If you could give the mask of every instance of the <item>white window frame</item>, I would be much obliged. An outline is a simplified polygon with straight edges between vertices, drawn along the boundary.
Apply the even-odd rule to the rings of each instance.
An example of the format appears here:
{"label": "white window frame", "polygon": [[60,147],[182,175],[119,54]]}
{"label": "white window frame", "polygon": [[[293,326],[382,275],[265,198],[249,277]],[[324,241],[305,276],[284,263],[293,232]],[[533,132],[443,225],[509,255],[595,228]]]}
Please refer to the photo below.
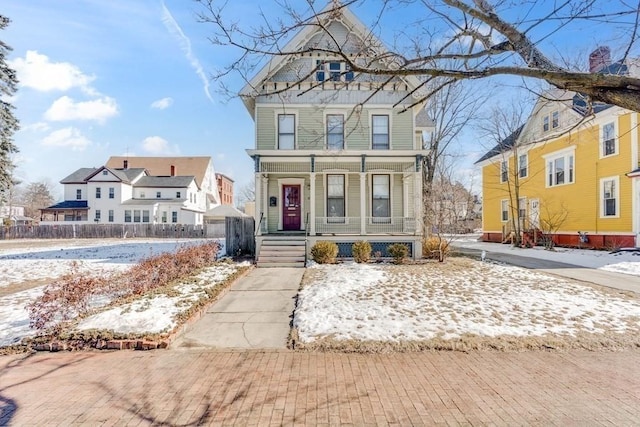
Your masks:
{"label": "white window frame", "polygon": [[[348,187],[348,175],[345,173],[337,172],[333,173],[328,171],[325,175],[324,183],[325,181],[325,214],[327,219],[327,223],[345,223],[348,216],[347,214],[348,210],[347,201]],[[342,176],[343,180],[343,201],[344,217],[330,217],[328,210],[329,208],[328,204],[329,198],[329,176]]]}
{"label": "white window frame", "polygon": [[556,129],[560,127],[560,114],[559,110],[555,110],[550,113],[550,121],[551,129]]}
{"label": "white window frame", "polygon": [[95,198],[97,199],[101,199],[101,187],[96,187],[95,190],[96,190],[95,193]]}
{"label": "white window frame", "polygon": [[113,187],[109,187],[109,199],[114,199],[115,197],[115,188]]}
{"label": "white window frame", "polygon": [[114,210],[108,210],[108,222],[114,222]]}
{"label": "white window frame", "polygon": [[[275,145],[277,150],[293,150],[297,149],[298,145],[297,136],[298,138],[298,124],[299,122],[297,112],[287,111],[277,111],[275,114],[275,131],[276,138]],[[293,116],[294,121],[293,146],[292,148],[280,148],[280,116]]]}
{"label": "white window frame", "polygon": [[[600,191],[599,197],[600,211],[600,218],[604,219],[615,218],[619,218],[621,209],[620,202],[620,187],[619,176],[608,176],[600,179],[600,183],[599,187]],[[606,205],[604,197],[605,195],[604,188],[606,182],[613,182],[614,186],[613,198],[615,201],[615,215],[605,215],[605,206]]]}
{"label": "white window frame", "polygon": [[500,183],[504,183],[508,181],[508,176],[509,170],[508,159],[504,159],[500,161]]}
{"label": "white window frame", "polygon": [[[384,171],[372,171],[370,178],[370,194],[369,207],[371,222],[375,224],[380,223],[382,224],[391,222],[393,217],[393,188],[394,183],[393,178],[394,175],[392,173]],[[389,185],[389,217],[374,217],[373,213],[374,187],[374,176],[387,176]]]}
{"label": "white window frame", "polygon": [[550,122],[550,116],[548,115],[546,115],[542,117],[542,129],[543,133],[549,132],[551,123]]}
{"label": "white window frame", "polygon": [[[518,174],[519,178],[527,178],[528,176],[528,153],[523,153],[525,154],[520,154],[518,157]],[[525,160],[524,165],[524,176],[522,172],[523,168],[521,163],[521,159],[524,157]]]}
{"label": "white window frame", "polygon": [[[342,112],[326,112],[324,117],[325,119],[325,146],[327,150],[344,150],[346,147],[346,134],[345,130],[346,120],[346,115]],[[329,140],[329,116],[342,116],[342,145],[340,148],[330,147]]]}
{"label": "white window frame", "polygon": [[[391,111],[387,110],[370,110],[369,120],[370,132],[369,130],[370,146],[371,150],[383,151],[386,150],[391,150],[393,146],[392,139],[392,132],[393,126],[392,119],[393,115]],[[387,131],[388,139],[388,148],[374,148],[374,144],[373,137],[374,133],[373,124],[373,120],[374,116],[387,116],[388,120],[388,127]]]}
{"label": "white window frame", "polygon": [[[346,62],[335,58],[333,59],[325,58],[327,59],[314,59],[314,80],[317,82],[351,82],[355,80],[355,73],[351,70]],[[339,64],[339,68],[337,69],[332,65]],[[322,73],[322,78],[320,78],[320,73]]]}
{"label": "white window frame", "polygon": [[[502,199],[500,204],[501,210],[500,216],[501,220],[501,222],[508,222],[509,220],[509,200],[507,199]],[[506,219],[505,216],[505,211],[506,213]]]}
{"label": "white window frame", "polygon": [[[599,146],[600,158],[609,157],[615,156],[619,154],[619,143],[617,123],[615,120],[607,122],[601,125],[599,131]],[[613,125],[614,152],[606,155],[605,151],[604,128],[608,125]]]}
{"label": "white window frame", "polygon": [[[574,184],[576,181],[576,159],[575,150],[576,146],[574,145],[562,150],[547,154],[542,156],[545,162],[545,188],[550,188]],[[552,163],[555,168],[555,160],[563,157],[565,166],[565,179],[563,183],[559,184],[557,182],[556,170],[550,171],[549,163]],[[568,168],[571,162],[568,160],[572,157],[573,158],[572,167],[572,172],[571,177],[568,173]],[[550,184],[549,179],[550,172],[553,174],[553,183]]]}

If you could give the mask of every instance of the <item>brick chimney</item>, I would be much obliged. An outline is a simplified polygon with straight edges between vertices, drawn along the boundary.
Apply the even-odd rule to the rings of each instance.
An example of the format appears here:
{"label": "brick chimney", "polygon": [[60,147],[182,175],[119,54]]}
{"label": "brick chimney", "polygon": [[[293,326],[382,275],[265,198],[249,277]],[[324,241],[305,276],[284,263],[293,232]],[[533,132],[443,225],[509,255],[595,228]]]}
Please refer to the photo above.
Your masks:
{"label": "brick chimney", "polygon": [[171,165],[170,168],[170,175],[172,176],[176,176],[176,171],[177,173],[176,167],[175,165]]}
{"label": "brick chimney", "polygon": [[589,56],[589,70],[591,73],[595,73],[610,65],[611,65],[611,54],[609,46],[598,46]]}

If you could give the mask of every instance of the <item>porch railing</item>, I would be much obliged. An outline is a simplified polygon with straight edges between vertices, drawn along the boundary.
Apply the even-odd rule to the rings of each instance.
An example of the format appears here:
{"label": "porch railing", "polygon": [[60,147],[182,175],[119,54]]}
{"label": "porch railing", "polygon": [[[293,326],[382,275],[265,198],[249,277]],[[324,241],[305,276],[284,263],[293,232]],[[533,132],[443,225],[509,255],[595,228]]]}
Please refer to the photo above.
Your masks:
{"label": "porch railing", "polygon": [[[407,217],[365,217],[365,234],[412,234],[416,232],[416,219]],[[361,234],[361,217],[315,217],[315,229],[317,234]]]}

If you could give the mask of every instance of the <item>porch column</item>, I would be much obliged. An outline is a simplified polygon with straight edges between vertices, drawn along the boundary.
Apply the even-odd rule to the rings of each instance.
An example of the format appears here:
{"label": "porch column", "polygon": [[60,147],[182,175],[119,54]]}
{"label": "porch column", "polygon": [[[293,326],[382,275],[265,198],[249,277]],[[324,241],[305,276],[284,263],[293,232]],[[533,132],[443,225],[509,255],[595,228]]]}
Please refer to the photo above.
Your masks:
{"label": "porch column", "polygon": [[367,197],[366,190],[366,173],[361,172],[360,175],[360,235],[366,235],[366,217],[367,219],[366,204]]}
{"label": "porch column", "polygon": [[311,171],[310,176],[310,188],[309,193],[310,191],[309,198],[310,201],[309,206],[309,235],[315,235],[316,201],[315,195],[316,195],[315,187],[316,183],[316,173]]}
{"label": "porch column", "polygon": [[422,235],[423,231],[423,214],[425,207],[423,203],[422,176],[422,172],[419,170],[414,173],[414,211],[416,227],[416,235]]}
{"label": "porch column", "polygon": [[268,175],[261,175],[262,189],[262,211],[264,215],[263,222],[263,227],[268,230]]}
{"label": "porch column", "polygon": [[255,199],[254,197],[255,209],[256,209],[254,215],[256,223],[256,235],[261,235],[261,227],[259,222],[260,220],[263,206],[261,196],[262,198],[262,187],[261,174],[256,172],[254,177],[255,189]]}

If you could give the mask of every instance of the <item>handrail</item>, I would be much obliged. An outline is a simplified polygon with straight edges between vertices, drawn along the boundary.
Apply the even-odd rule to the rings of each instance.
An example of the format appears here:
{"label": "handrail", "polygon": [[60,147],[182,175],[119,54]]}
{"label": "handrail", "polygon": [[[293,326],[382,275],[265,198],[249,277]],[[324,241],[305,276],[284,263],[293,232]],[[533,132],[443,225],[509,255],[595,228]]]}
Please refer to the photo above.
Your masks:
{"label": "handrail", "polygon": [[309,226],[309,212],[307,212],[305,222],[305,250],[304,263],[305,267],[306,267],[308,259],[307,250],[308,252],[308,246]]}
{"label": "handrail", "polygon": [[258,232],[261,230],[262,224],[264,217],[264,212],[261,212],[260,215],[260,219],[256,228],[254,232],[254,237],[256,237],[258,236]]}

